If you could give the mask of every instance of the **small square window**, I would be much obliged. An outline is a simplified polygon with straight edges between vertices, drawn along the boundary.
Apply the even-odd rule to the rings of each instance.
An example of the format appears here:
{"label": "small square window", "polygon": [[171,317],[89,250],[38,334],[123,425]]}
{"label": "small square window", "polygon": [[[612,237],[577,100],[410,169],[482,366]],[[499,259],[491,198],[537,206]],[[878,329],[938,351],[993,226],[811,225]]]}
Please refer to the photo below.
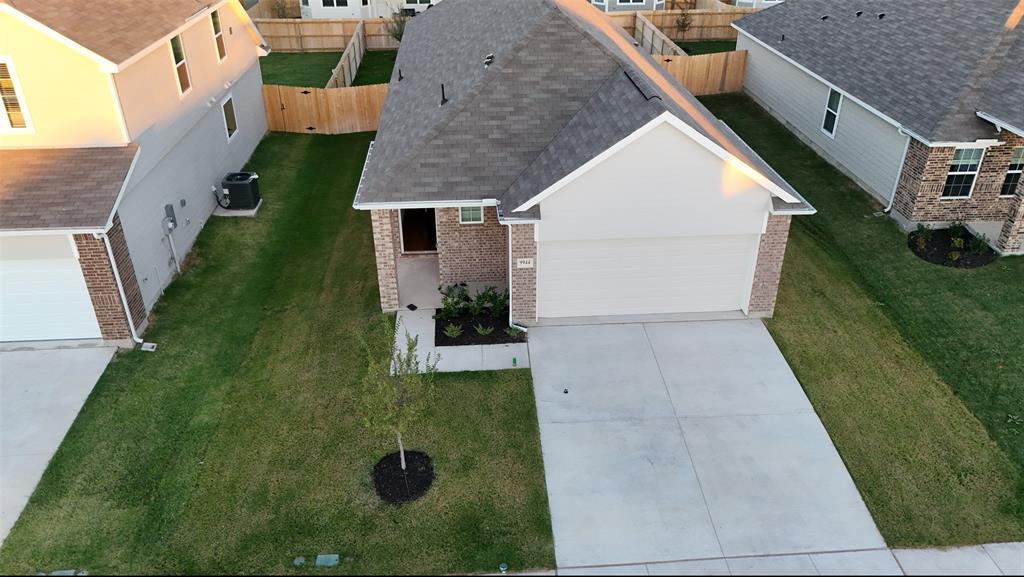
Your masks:
{"label": "small square window", "polygon": [[822,131],[831,137],[834,137],[841,108],[843,98],[841,93],[833,89],[830,89],[822,124]]}
{"label": "small square window", "polygon": [[226,131],[229,141],[237,131],[237,123],[232,98],[229,98],[223,103],[222,107]]}
{"label": "small square window", "polygon": [[460,224],[480,224],[484,222],[483,207],[460,207]]}

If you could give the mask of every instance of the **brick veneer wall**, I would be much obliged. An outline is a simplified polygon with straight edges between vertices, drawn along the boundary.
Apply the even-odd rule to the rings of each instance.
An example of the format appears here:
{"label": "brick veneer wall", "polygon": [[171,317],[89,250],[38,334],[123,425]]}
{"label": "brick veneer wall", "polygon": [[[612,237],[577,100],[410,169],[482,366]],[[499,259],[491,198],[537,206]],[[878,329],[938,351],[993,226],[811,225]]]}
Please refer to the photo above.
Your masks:
{"label": "brick veneer wall", "polygon": [[496,207],[483,207],[484,222],[480,224],[459,224],[459,208],[440,208],[435,211],[439,262],[440,283],[444,285],[466,282],[494,283],[501,286],[507,282],[508,258],[508,241],[506,228],[499,223]]}
{"label": "brick veneer wall", "polygon": [[792,217],[788,215],[770,215],[765,233],[761,236],[749,307],[750,316],[769,317],[773,315],[775,306]]}
{"label": "brick veneer wall", "polygon": [[104,241],[90,234],[74,235],[80,264],[101,332],[103,338],[109,340],[122,340],[131,338],[131,334],[106,248]]}
{"label": "brick veneer wall", "polygon": [[399,310],[398,275],[397,266],[400,253],[399,222],[399,210],[371,210],[372,229],[381,305],[383,312],[395,311]]}
{"label": "brick veneer wall", "polygon": [[[511,226],[511,250],[512,268],[510,281],[512,318],[514,322],[526,324],[536,321],[537,313],[537,249],[533,224],[516,224]],[[516,261],[521,258],[534,258],[534,269],[521,269],[516,266]]]}
{"label": "brick veneer wall", "polygon": [[137,279],[134,267],[120,221],[119,215],[115,214],[112,228],[107,233],[116,265],[135,328],[138,329],[144,325],[147,315],[143,297]]}
{"label": "brick veneer wall", "polygon": [[1011,198],[1011,207],[997,243],[998,250],[1004,254],[1019,254],[1024,253],[1024,186],[1018,185],[1016,195]]}
{"label": "brick veneer wall", "polygon": [[986,149],[971,198],[964,199],[942,199],[941,194],[947,177],[949,166],[956,149],[952,147],[931,148],[916,140],[911,140],[897,188],[894,209],[911,223],[928,222],[934,223],[979,220],[1004,220],[1011,210],[1011,197],[1001,197],[1000,192],[1005,179],[1013,149],[1024,144],[1024,138],[1004,130],[998,138],[1006,144]]}

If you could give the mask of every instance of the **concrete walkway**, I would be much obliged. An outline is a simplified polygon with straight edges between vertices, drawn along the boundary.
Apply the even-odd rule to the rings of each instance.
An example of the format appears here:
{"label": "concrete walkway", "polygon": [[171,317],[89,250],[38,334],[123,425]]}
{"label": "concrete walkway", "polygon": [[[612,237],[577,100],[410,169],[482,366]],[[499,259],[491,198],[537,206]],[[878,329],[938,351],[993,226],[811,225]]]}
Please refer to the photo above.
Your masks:
{"label": "concrete walkway", "polygon": [[434,357],[439,354],[441,359],[437,366],[438,372],[488,371],[530,367],[530,354],[526,343],[495,345],[485,345],[442,347],[435,347],[435,322],[433,318],[435,311],[431,309],[419,309],[415,311],[401,310],[397,314],[397,318],[404,330],[396,334],[396,347],[405,347],[405,332],[414,337],[419,336],[418,352],[421,362],[425,362],[428,354]]}
{"label": "concrete walkway", "polygon": [[557,563],[559,568],[668,563],[691,560],[736,559],[732,572],[768,570],[770,564],[786,562],[807,565],[811,555],[844,551],[883,550],[886,546],[834,446],[789,367],[761,321],[712,321],[532,328],[530,349]]}
{"label": "concrete walkway", "polygon": [[0,352],[0,543],[4,540],[24,508],[50,461],[115,351],[113,347],[94,347]]}

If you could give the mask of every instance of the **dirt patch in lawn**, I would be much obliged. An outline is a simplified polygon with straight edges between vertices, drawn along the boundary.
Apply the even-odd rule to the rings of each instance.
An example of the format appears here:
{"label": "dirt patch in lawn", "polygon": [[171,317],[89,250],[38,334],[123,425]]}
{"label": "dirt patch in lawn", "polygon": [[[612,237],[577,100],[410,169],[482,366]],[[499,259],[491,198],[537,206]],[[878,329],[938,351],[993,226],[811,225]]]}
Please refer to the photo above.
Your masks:
{"label": "dirt patch in lawn", "polygon": [[381,499],[389,503],[403,503],[417,500],[429,490],[434,480],[434,471],[431,458],[427,454],[416,451],[405,451],[406,469],[401,469],[401,458],[398,452],[387,455],[376,464],[373,471],[373,481],[376,492]]}
{"label": "dirt patch in lawn", "polygon": [[953,227],[945,229],[927,229],[913,231],[908,237],[908,246],[915,255],[924,260],[931,263],[954,268],[975,268],[987,265],[998,258],[997,253],[990,248],[985,241],[976,237],[964,228],[960,227]]}

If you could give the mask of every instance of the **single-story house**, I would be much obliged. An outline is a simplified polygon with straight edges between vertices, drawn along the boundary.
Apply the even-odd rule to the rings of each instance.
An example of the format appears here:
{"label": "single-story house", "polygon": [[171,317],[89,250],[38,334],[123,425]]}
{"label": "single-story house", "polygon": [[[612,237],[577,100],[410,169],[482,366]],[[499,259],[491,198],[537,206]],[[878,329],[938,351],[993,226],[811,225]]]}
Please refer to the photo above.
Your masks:
{"label": "single-story house", "polygon": [[987,237],[994,248],[1004,254],[1024,253],[1024,186],[1019,186],[1024,160],[1024,5],[1020,0],[987,0],[983,2],[936,2],[932,0],[807,0],[785,3],[734,22],[739,34],[737,49],[748,51],[745,90],[818,152],[871,193],[908,229],[922,222],[932,227],[960,221]]}
{"label": "single-story house", "polygon": [[669,75],[604,14],[579,0],[447,0],[410,22],[399,53],[377,136],[367,160],[353,207],[371,212],[382,309],[398,310],[401,300],[403,260],[426,258],[437,259],[437,284],[484,283],[510,289],[512,321],[526,326],[547,320],[581,317],[695,313],[725,317],[772,315],[792,216],[814,214],[814,209],[754,152]]}

